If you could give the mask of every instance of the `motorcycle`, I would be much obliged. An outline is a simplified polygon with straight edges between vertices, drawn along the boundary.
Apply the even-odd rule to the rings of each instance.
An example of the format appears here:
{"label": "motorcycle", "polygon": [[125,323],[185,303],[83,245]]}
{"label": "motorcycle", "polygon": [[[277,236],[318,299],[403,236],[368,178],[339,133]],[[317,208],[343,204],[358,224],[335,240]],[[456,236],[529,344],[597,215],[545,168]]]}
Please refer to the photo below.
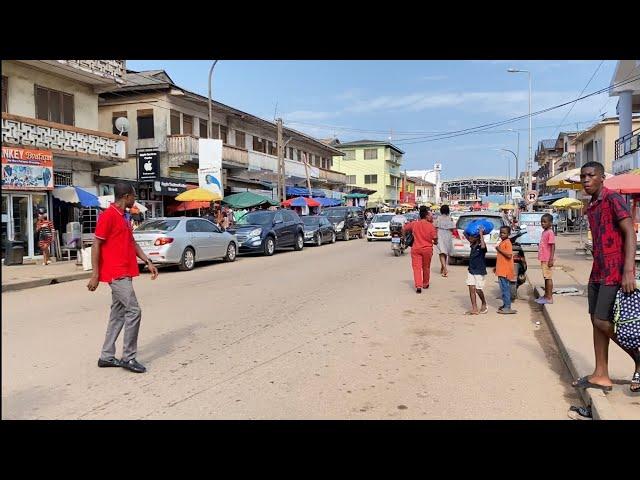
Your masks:
{"label": "motorcycle", "polygon": [[403,225],[399,223],[391,223],[390,226],[391,244],[394,255],[397,256],[403,255],[406,248],[405,239],[403,231]]}
{"label": "motorcycle", "polygon": [[526,282],[526,277],[527,265],[524,251],[521,245],[519,244],[518,239],[528,231],[525,224],[520,229],[513,232],[512,233],[509,238],[512,244],[513,250],[514,272],[516,277],[516,281],[511,283],[511,298],[513,302],[517,297],[517,289]]}

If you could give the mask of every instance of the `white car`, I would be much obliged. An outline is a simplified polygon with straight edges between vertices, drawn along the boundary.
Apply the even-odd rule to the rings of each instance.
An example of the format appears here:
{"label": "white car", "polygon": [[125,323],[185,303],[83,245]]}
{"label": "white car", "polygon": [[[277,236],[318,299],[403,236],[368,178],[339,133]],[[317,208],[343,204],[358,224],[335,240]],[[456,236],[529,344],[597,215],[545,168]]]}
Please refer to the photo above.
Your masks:
{"label": "white car", "polygon": [[373,217],[370,225],[367,231],[367,240],[370,241],[382,239],[387,240],[391,239],[390,230],[390,223],[391,219],[396,215],[392,213],[384,214],[377,214]]}
{"label": "white car", "polygon": [[495,248],[499,238],[499,228],[508,224],[500,213],[485,211],[480,212],[470,212],[461,214],[456,224],[456,228],[453,232],[452,245],[450,260],[453,264],[457,263],[462,260],[470,258],[470,244],[464,234],[464,230],[471,221],[483,219],[490,221],[493,225],[492,231],[488,234],[484,234],[484,239],[487,246],[486,258],[494,259],[498,256]]}

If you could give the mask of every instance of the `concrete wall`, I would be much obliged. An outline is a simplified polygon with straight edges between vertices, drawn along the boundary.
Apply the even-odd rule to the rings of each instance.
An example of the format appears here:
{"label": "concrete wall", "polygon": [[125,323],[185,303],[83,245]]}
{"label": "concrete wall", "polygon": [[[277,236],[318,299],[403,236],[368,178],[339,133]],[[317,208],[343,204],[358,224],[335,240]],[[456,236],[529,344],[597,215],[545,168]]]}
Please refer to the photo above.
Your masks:
{"label": "concrete wall", "polygon": [[83,84],[75,80],[56,75],[34,68],[27,66],[15,61],[8,61],[2,60],[2,75],[8,76],[8,113],[34,118],[36,114],[35,107],[35,84],[74,95],[74,114],[76,127],[95,130],[99,130],[98,111],[98,96],[94,91],[92,86]]}
{"label": "concrete wall", "polygon": [[[585,163],[584,146],[593,140],[594,143],[594,156],[593,160],[597,161],[603,164],[606,172],[612,172],[614,157],[615,159],[615,142],[618,138],[619,130],[619,126],[617,122],[600,124],[598,127],[579,138],[575,143],[576,154],[580,159],[580,165],[575,165],[578,167]],[[633,122],[632,129],[640,128],[640,119]]]}

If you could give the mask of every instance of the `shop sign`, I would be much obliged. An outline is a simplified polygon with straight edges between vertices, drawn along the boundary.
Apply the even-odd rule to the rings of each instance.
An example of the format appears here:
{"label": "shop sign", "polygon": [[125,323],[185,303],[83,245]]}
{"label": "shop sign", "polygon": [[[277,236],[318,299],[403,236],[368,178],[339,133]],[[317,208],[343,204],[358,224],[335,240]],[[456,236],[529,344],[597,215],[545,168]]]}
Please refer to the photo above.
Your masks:
{"label": "shop sign", "polygon": [[161,178],[154,181],[153,184],[153,189],[156,194],[166,196],[176,196],[181,193],[187,190],[187,183],[183,181],[178,179],[166,178]]}
{"label": "shop sign", "polygon": [[149,181],[154,180],[159,177],[160,171],[159,150],[138,150],[137,153],[138,175],[138,181]]}
{"label": "shop sign", "polygon": [[54,186],[53,177],[53,155],[51,151],[47,150],[36,150],[2,146],[2,188],[16,190],[53,190]]}

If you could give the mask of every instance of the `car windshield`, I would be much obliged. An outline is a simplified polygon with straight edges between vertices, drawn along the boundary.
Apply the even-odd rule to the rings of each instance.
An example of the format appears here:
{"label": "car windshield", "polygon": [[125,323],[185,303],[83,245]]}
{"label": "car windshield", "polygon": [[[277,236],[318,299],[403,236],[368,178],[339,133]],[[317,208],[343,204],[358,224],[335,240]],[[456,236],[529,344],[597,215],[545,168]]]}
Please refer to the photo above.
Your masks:
{"label": "car windshield", "polygon": [[332,209],[328,210],[325,210],[322,214],[331,218],[340,218],[344,217],[347,211],[346,209]]}
{"label": "car windshield", "polygon": [[408,221],[413,221],[418,219],[419,217],[419,215],[414,213],[408,213],[404,215]]}
{"label": "car windshield", "polygon": [[373,217],[372,222],[373,223],[381,223],[390,222],[394,215],[390,214],[378,214]]}
{"label": "car windshield", "polygon": [[317,217],[313,217],[303,216],[302,218],[302,222],[307,226],[315,226],[319,225],[320,219]]}
{"label": "car windshield", "polygon": [[180,220],[149,220],[144,222],[136,229],[136,233],[144,231],[161,231],[165,232],[174,230],[178,224]]}
{"label": "car windshield", "polygon": [[273,212],[265,211],[257,211],[248,213],[243,216],[237,221],[237,225],[241,226],[244,225],[266,225],[271,224],[273,220],[274,214]]}
{"label": "car windshield", "polygon": [[466,216],[461,216],[458,221],[456,229],[465,229],[467,225],[473,221],[478,220],[487,220],[491,222],[494,230],[497,230],[504,225],[503,220],[499,217],[493,216],[471,215]]}

